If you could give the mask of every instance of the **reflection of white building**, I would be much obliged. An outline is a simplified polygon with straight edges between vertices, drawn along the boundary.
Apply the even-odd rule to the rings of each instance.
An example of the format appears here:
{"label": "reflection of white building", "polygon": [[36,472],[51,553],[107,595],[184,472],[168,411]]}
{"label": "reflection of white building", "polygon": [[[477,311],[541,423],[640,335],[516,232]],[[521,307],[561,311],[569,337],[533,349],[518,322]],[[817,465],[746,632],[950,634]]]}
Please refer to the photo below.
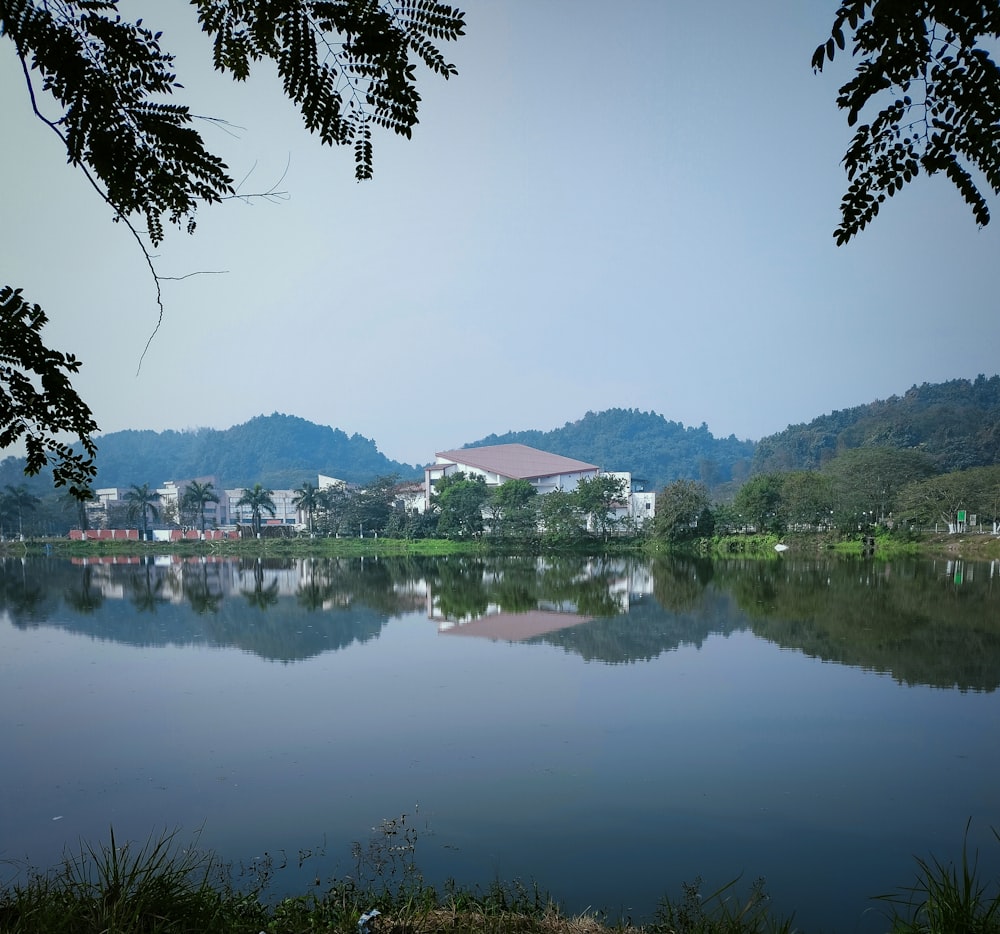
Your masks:
{"label": "reflection of white building", "polygon": [[[463,634],[510,641],[518,641],[591,621],[595,617],[581,613],[576,600],[565,598],[555,601],[541,597],[532,608],[511,610],[495,599],[488,599],[480,613],[468,613],[460,618],[443,611],[440,595],[428,583],[425,588],[427,617],[437,623],[439,633]],[[608,596],[617,613],[628,614],[633,603],[652,593],[654,584],[648,564],[627,559],[595,559],[588,562],[574,579],[574,583],[582,585],[595,578],[606,582]],[[504,577],[503,571],[489,565],[483,569],[481,579],[484,594],[490,595],[492,590]],[[540,556],[535,563],[535,573],[542,582],[552,566],[551,560]]]}

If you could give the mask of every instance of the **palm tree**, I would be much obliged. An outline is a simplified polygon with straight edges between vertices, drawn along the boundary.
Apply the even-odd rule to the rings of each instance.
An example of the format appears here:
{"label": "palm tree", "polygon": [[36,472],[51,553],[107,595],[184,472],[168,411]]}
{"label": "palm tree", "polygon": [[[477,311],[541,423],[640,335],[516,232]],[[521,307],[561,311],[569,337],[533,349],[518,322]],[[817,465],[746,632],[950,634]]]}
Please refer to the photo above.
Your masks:
{"label": "palm tree", "polygon": [[78,493],[66,493],[61,498],[64,513],[74,512],[79,529],[86,530],[89,526],[89,519],[86,507],[88,502],[94,500],[95,496],[91,488],[87,486],[82,488]]}
{"label": "palm tree", "polygon": [[148,484],[138,485],[133,484],[125,496],[127,507],[126,516],[131,520],[138,519],[143,540],[145,539],[148,526],[146,517],[150,516],[154,519],[159,518],[159,511],[156,504],[159,500],[159,493],[151,489]]}
{"label": "palm tree", "polygon": [[200,516],[201,533],[205,532],[205,508],[208,502],[219,504],[220,498],[214,491],[213,485],[210,481],[203,484],[197,481],[193,481],[187,485],[183,495],[182,503],[185,508],[194,509]]}
{"label": "palm tree", "polygon": [[294,491],[295,495],[291,503],[298,509],[306,512],[308,519],[308,529],[311,537],[313,532],[313,517],[322,500],[321,491],[306,480],[301,487]]}
{"label": "palm tree", "polygon": [[236,504],[237,508],[248,507],[251,512],[251,524],[255,536],[260,536],[262,512],[267,512],[273,517],[277,511],[272,498],[273,490],[267,490],[258,482],[252,489],[245,489],[242,495]]}
{"label": "palm tree", "polygon": [[11,513],[16,513],[18,524],[18,536],[23,539],[23,514],[25,510],[34,510],[37,504],[41,502],[39,498],[30,493],[26,485],[22,484],[15,486],[7,484],[4,498]]}
{"label": "palm tree", "polygon": [[266,610],[279,602],[279,585],[277,579],[272,580],[265,588],[264,583],[264,569],[259,557],[254,560],[253,570],[254,582],[254,590],[241,590],[243,595],[251,606],[261,610]]}

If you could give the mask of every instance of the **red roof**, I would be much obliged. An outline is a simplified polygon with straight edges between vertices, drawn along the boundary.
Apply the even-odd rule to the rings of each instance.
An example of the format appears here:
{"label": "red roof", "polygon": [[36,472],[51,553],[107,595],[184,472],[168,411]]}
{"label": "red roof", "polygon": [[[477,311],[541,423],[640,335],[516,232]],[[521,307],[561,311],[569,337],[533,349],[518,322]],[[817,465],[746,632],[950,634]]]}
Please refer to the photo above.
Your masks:
{"label": "red roof", "polygon": [[543,610],[534,610],[522,614],[506,613],[486,616],[453,626],[439,626],[439,634],[483,637],[496,641],[522,641],[592,621],[594,617]]}
{"label": "red roof", "polygon": [[462,465],[466,465],[511,479],[531,479],[562,474],[599,471],[597,466],[570,458],[546,452],[521,444],[505,444],[440,452],[436,456]]}

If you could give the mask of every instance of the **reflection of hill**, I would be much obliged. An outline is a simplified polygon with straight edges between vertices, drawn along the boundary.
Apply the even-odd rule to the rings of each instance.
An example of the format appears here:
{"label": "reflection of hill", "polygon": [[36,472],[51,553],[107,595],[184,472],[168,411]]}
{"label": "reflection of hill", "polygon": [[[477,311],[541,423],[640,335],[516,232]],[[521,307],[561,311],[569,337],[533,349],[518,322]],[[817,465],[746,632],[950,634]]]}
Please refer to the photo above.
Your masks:
{"label": "reflection of hill", "polygon": [[[987,565],[965,565],[962,576],[926,560],[883,564],[847,560],[699,561],[571,558],[567,560],[461,557],[444,559],[323,559],[83,567],[52,559],[0,560],[0,612],[21,629],[53,625],[99,639],[140,646],[199,645],[235,647],[268,659],[294,661],[376,638],[390,617],[425,609],[433,619],[465,627],[480,616],[534,617],[535,629],[518,628],[516,638],[557,646],[584,659],[615,664],[648,660],[683,646],[700,647],[710,635],[751,629],[758,637],[821,659],[889,674],[901,683],[984,691],[1000,688],[1000,580],[991,580]],[[543,625],[538,614],[557,615]]]}
{"label": "reflection of hill", "polygon": [[[0,609],[6,610],[18,628],[49,625],[95,638],[134,646],[203,645],[238,648],[270,660],[300,660],[377,637],[390,615],[413,609],[423,601],[393,587],[393,576],[375,562],[316,562],[308,570],[308,577],[295,588],[277,575],[296,572],[289,580],[299,578],[299,568],[225,562],[208,570],[205,565],[156,566],[151,564],[92,567],[40,559],[0,562]],[[268,600],[260,600],[260,592],[271,595]]]}
{"label": "reflection of hill", "polygon": [[701,595],[697,606],[690,611],[674,612],[664,610],[652,597],[633,601],[628,614],[599,620],[542,636],[533,641],[556,645],[587,660],[616,664],[650,660],[686,644],[699,648],[711,634],[728,634],[746,626],[746,622],[734,609],[728,594],[710,590]]}
{"label": "reflection of hill", "polygon": [[901,562],[882,565],[851,561],[801,562],[784,560],[778,562],[716,563],[714,578],[733,593],[736,601],[752,622],[752,632],[783,647],[796,649],[814,657],[889,674],[901,683],[991,692],[1000,687],[1000,587],[988,579],[988,567],[982,567],[978,582],[967,574],[964,584],[956,585],[951,575],[927,562]]}
{"label": "reflection of hill", "polygon": [[727,633],[738,627],[728,596],[705,588],[712,577],[711,563],[676,560],[647,563],[625,558],[599,559],[575,556],[553,558],[459,557],[440,562],[430,585],[434,618],[439,620],[442,631],[507,640],[556,645],[587,660],[620,663],[652,659],[683,644],[699,646],[710,633]]}

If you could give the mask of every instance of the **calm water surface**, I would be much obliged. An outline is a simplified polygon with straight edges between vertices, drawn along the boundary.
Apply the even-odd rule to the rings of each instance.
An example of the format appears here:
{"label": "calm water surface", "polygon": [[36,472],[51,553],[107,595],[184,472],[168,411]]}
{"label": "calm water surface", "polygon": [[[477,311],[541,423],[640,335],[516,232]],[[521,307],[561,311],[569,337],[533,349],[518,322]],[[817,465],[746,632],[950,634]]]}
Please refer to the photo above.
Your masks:
{"label": "calm water surface", "polygon": [[[1000,820],[1000,564],[817,562],[786,557],[764,563],[529,559],[209,561],[121,564],[7,559],[0,564],[0,856],[9,879],[18,860],[45,867],[81,840],[137,839],[175,828],[236,863],[286,853],[290,863],[274,879],[277,889],[304,892],[313,881],[355,872],[351,841],[367,842],[380,821],[404,814],[417,833],[416,860],[428,881],[536,880],[569,910],[599,909],[638,920],[650,917],[660,897],[699,875],[709,885],[764,876],[776,907],[809,931],[879,931],[886,927],[870,897],[911,882],[915,855],[958,856],[966,823],[986,871],[1000,873],[1000,848],[988,829]],[[299,850],[314,852],[300,870]]]}

